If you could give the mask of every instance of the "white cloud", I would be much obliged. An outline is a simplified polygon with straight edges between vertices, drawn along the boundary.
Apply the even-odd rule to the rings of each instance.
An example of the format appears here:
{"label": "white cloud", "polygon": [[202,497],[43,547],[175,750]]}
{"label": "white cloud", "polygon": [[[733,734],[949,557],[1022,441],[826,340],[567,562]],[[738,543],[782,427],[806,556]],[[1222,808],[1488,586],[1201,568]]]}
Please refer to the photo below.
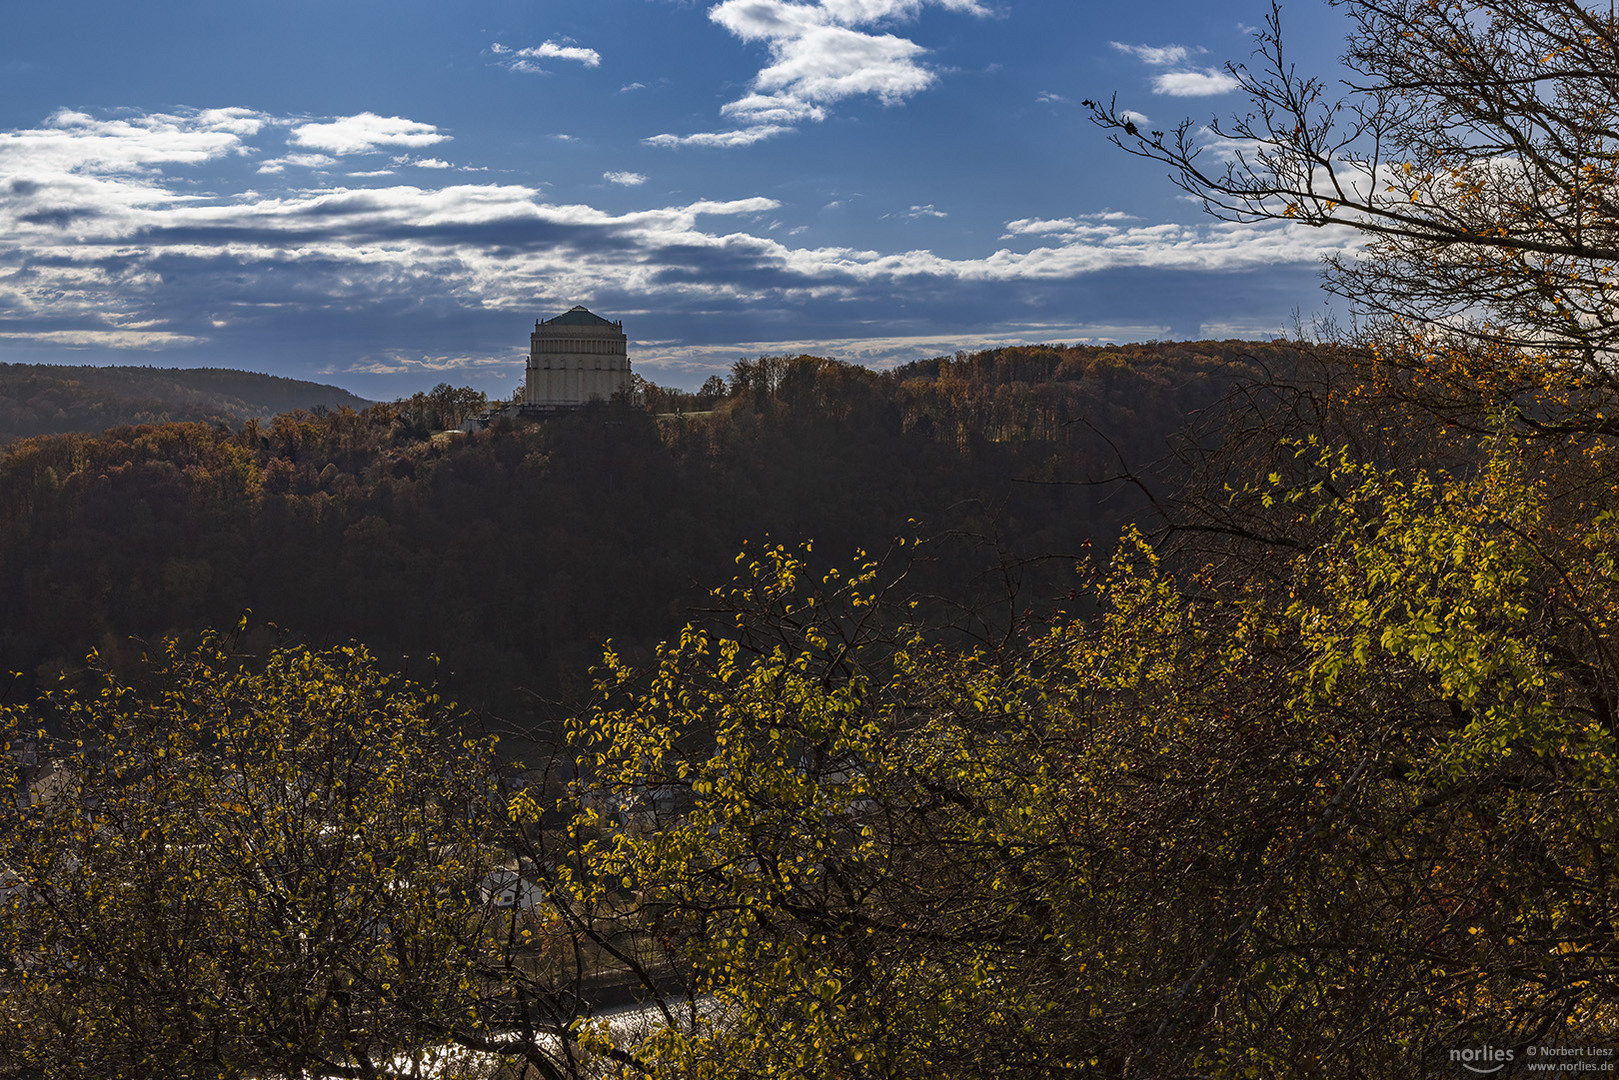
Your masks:
{"label": "white cloud", "polygon": [[639,173],[628,171],[609,171],[603,173],[603,179],[610,183],[626,186],[638,186],[644,183],[648,177]]}
{"label": "white cloud", "polygon": [[694,214],[757,214],[779,209],[781,204],[776,200],[764,197],[752,197],[747,199],[727,200],[702,200],[688,205],[684,210]]}
{"label": "white cloud", "polygon": [[1238,81],[1227,72],[1216,69],[1207,69],[1200,71],[1171,72],[1155,76],[1152,81],[1155,93],[1179,97],[1211,96],[1230,92],[1240,87]]}
{"label": "white cloud", "polygon": [[596,50],[553,40],[549,40],[538,46],[515,49],[499,43],[492,43],[490,51],[496,55],[507,58],[499,62],[512,71],[539,74],[549,73],[533,60],[556,59],[580,63],[589,68],[600,67],[601,56]]}
{"label": "white cloud", "polygon": [[205,339],[182,334],[158,331],[120,330],[38,330],[34,331],[0,331],[0,340],[21,341],[77,347],[91,347],[142,350],[154,350],[177,345],[197,344]]}
{"label": "white cloud", "polygon": [[338,159],[325,154],[290,153],[279,158],[268,159],[259,166],[257,171],[261,174],[281,174],[288,165],[300,168],[320,169],[336,164]]}
{"label": "white cloud", "polygon": [[[210,198],[182,179],[168,176],[182,170],[189,175],[207,164],[252,153],[244,137],[258,133],[271,119],[246,109],[210,109],[105,118],[70,110],[57,111],[36,128],[0,132],[0,255],[15,247],[30,251],[39,242],[50,248],[66,242],[63,264],[55,269],[33,268],[26,277],[33,287],[60,289],[65,305],[90,279],[82,279],[66,268],[78,240],[114,242],[135,232],[143,218],[175,206],[197,204]],[[0,284],[0,313],[21,311],[5,287]],[[7,277],[7,264],[0,260],[0,282]],[[93,310],[108,310],[104,302]]]}
{"label": "white cloud", "polygon": [[619,93],[626,93],[638,90],[646,89],[646,84],[639,82],[633,82],[620,87]]}
{"label": "white cloud", "polygon": [[768,124],[796,124],[807,120],[819,121],[825,118],[827,112],[824,108],[782,93],[772,94],[750,94],[722,106],[721,114],[739,119],[757,126]]}
{"label": "white cloud", "polygon": [[256,134],[266,120],[262,115],[243,109],[221,109],[176,113],[159,113],[106,120],[64,108],[49,117],[41,128],[0,133],[0,172],[16,176],[21,163],[43,170],[100,173],[149,173],[164,165],[197,165],[226,156],[245,152],[244,137]]}
{"label": "white cloud", "polygon": [[642,140],[649,145],[672,148],[687,146],[729,148],[748,145],[791,130],[786,125],[765,124],[743,129],[721,132],[696,133],[688,135],[660,134]]}
{"label": "white cloud", "polygon": [[902,102],[933,84],[937,75],[921,62],[927,50],[910,39],[874,30],[875,25],[913,19],[929,4],[968,14],[990,14],[977,0],[816,0],[807,3],[788,0],[723,0],[709,9],[708,17],[745,42],[763,43],[771,60],[754,77],[749,92],[722,106],[722,115],[742,125],[743,138],[734,133],[713,132],[690,136],[663,134],[647,140],[652,146],[743,146],[777,134],[797,124],[825,119],[830,106],[852,97],[871,96],[887,106]]}
{"label": "white cloud", "polygon": [[[871,94],[886,104],[894,104],[930,86],[936,76],[917,62],[925,50],[912,41],[889,34],[873,35],[842,26],[821,26],[772,42],[774,62],[756,74],[755,85],[775,93],[765,98],[770,109],[780,108],[779,102],[787,101],[820,107],[849,97]],[[742,100],[731,105],[733,115],[749,118]]]}
{"label": "white cloud", "polygon": [[[1210,96],[1226,93],[1238,88],[1239,83],[1231,74],[1218,68],[1206,68],[1195,70],[1177,70],[1154,75],[1152,81],[1154,93],[1182,97]],[[1183,65],[1195,54],[1207,52],[1202,49],[1194,50],[1182,45],[1153,46],[1130,44],[1112,41],[1109,46],[1154,66]]]}
{"label": "white cloud", "polygon": [[949,216],[947,212],[937,210],[933,204],[912,205],[908,211],[882,215],[886,217],[894,217],[907,220],[914,220],[924,218],[930,218],[943,219]]}
{"label": "white cloud", "polygon": [[464,371],[492,366],[516,366],[523,361],[508,354],[495,356],[429,355],[408,356],[398,352],[387,352],[380,356],[330,370],[330,374],[345,373],[393,375],[419,371],[438,373],[449,371]]}
{"label": "white cloud", "polygon": [[199,110],[195,115],[195,122],[214,131],[227,131],[240,136],[248,137],[258,134],[268,119],[265,115],[251,110],[240,108],[218,108]]}
{"label": "white cloud", "polygon": [[1127,44],[1114,41],[1108,43],[1112,48],[1136,57],[1144,62],[1154,65],[1179,64],[1184,62],[1192,55],[1192,51],[1183,45],[1152,46]]}
{"label": "white cloud", "polygon": [[1069,98],[1063,95],[1049,91],[1040,91],[1037,95],[1037,102],[1044,104],[1066,104],[1070,102]]}
{"label": "white cloud", "polygon": [[1003,249],[975,258],[949,259],[925,250],[891,253],[841,248],[781,250],[785,266],[810,278],[842,274],[856,281],[897,283],[911,277],[930,276],[962,282],[1022,282],[1065,279],[1099,271],[1128,267],[1205,270],[1249,269],[1286,263],[1310,263],[1331,252],[1352,250],[1359,241],[1345,234],[1330,234],[1294,223],[1258,225],[1219,223],[1211,225],[1156,224],[1127,227],[1085,224],[1067,231],[1051,230],[1059,240],[1021,253]]}
{"label": "white cloud", "polygon": [[1060,235],[1075,239],[1085,235],[1100,236],[1113,235],[1117,229],[1104,223],[1140,220],[1133,215],[1120,211],[1105,211],[1099,213],[1056,219],[1019,219],[1006,223],[1002,239],[1028,235]]}
{"label": "white cloud", "polygon": [[439,133],[436,126],[399,117],[382,117],[369,111],[352,116],[339,118],[333,121],[305,123],[293,128],[290,142],[338,154],[371,153],[385,146],[421,147],[449,140],[449,136]]}
{"label": "white cloud", "polygon": [[543,58],[553,58],[573,61],[581,63],[588,67],[599,67],[601,60],[600,55],[595,49],[562,44],[552,41],[548,41],[535,48],[522,50],[520,54]]}
{"label": "white cloud", "polygon": [[[897,18],[915,18],[930,0],[822,0],[823,6],[848,22]],[[993,12],[978,0],[934,0],[939,6],[948,10],[988,17]]]}

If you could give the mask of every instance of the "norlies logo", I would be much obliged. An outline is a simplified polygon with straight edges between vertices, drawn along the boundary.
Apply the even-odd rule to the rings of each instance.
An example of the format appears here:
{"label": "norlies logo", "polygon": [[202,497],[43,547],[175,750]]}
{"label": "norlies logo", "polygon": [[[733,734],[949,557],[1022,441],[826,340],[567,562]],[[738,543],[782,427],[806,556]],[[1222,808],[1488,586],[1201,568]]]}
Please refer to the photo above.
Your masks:
{"label": "norlies logo", "polygon": [[1491,1047],[1487,1044],[1477,1048],[1454,1049],[1450,1051],[1450,1060],[1470,1072],[1481,1075],[1497,1073],[1514,1059],[1514,1050]]}

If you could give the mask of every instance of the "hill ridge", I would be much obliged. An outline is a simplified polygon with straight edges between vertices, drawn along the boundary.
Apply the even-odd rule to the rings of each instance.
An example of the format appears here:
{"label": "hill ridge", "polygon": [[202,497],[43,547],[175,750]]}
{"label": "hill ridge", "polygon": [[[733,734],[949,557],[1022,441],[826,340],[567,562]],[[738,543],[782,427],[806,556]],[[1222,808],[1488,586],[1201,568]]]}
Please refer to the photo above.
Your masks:
{"label": "hill ridge", "polygon": [[0,362],[0,441],[50,434],[99,432],[118,425],[191,421],[235,426],[255,418],[263,420],[298,409],[364,408],[373,403],[336,386],[247,370],[215,367],[171,368],[142,365],[65,365]]}

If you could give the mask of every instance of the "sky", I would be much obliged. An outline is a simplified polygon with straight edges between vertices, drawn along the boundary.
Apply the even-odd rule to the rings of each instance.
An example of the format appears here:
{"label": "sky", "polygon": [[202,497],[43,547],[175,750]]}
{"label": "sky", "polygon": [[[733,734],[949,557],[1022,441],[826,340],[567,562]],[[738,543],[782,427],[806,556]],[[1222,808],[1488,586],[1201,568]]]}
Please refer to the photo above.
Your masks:
{"label": "sky", "polygon": [[[991,345],[1275,337],[1325,311],[1316,266],[1353,237],[1286,225],[1238,226],[1209,220],[1156,166],[1121,153],[1088,121],[1081,100],[1112,98],[1158,128],[1243,111],[1245,100],[1223,66],[1249,61],[1267,0],[573,0],[267,0],[251,4],[201,0],[11,0],[0,36],[0,362],[241,368],[331,383],[381,401],[450,381],[506,398],[520,384],[531,325],[580,304],[625,326],[633,369],[659,385],[693,387],[745,356],[807,352],[882,367]],[[1323,0],[1283,8],[1284,34],[1301,68],[1331,72],[1344,30]]]}

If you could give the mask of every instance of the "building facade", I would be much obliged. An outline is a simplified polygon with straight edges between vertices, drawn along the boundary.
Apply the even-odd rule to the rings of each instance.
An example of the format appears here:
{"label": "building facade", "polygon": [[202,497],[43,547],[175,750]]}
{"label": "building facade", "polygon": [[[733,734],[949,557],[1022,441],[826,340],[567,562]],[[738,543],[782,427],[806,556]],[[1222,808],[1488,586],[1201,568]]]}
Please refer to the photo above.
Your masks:
{"label": "building facade", "polygon": [[525,406],[568,407],[583,405],[593,400],[609,401],[617,394],[631,392],[631,373],[627,353],[627,339],[620,322],[606,320],[577,305],[565,313],[549,320],[537,320],[532,335],[522,402]]}

